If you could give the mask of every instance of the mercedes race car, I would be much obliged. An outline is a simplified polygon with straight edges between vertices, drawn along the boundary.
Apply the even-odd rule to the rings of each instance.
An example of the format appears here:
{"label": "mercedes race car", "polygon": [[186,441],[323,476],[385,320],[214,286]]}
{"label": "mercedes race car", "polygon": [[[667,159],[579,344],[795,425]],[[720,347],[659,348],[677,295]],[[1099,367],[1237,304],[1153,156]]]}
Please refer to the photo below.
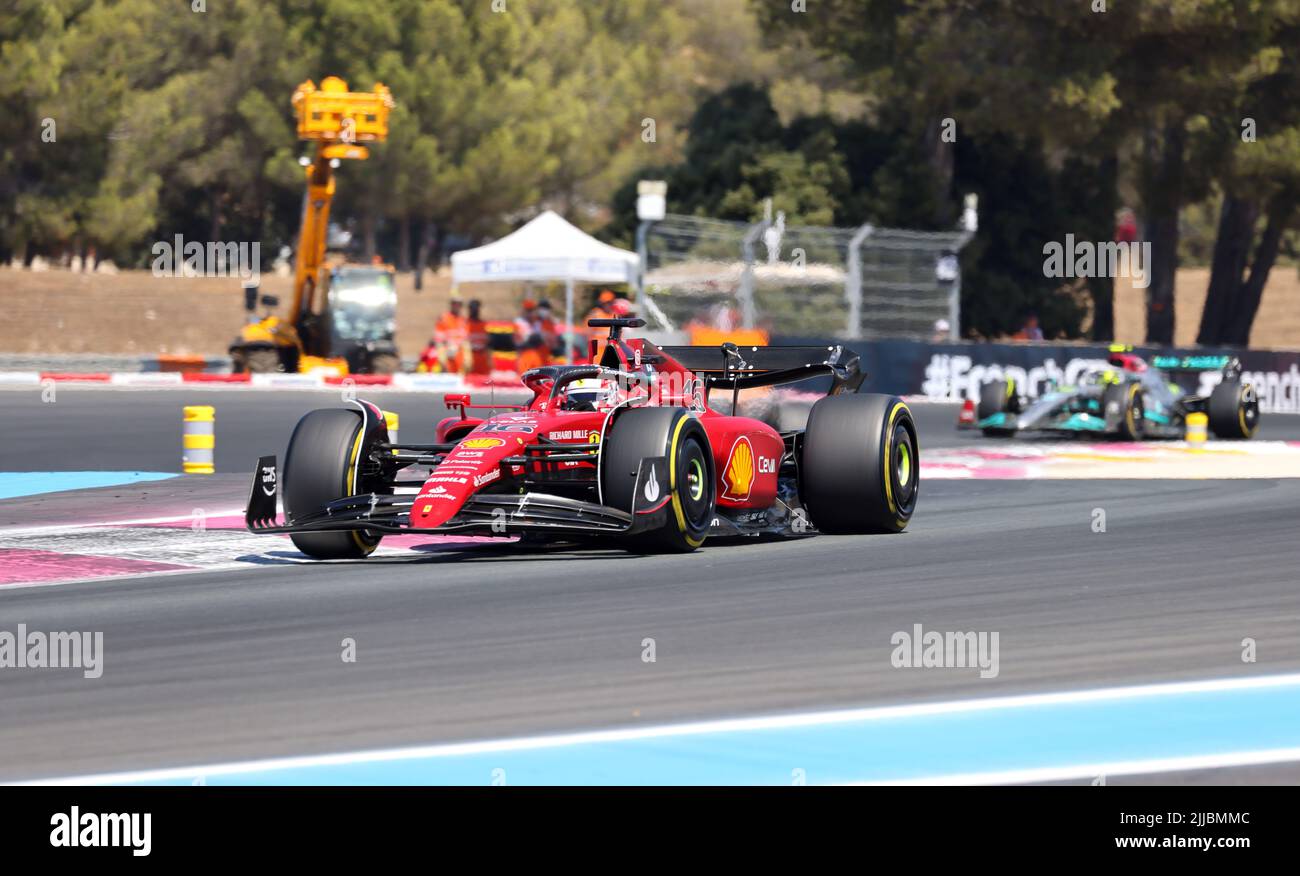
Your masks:
{"label": "mercedes race car", "polygon": [[[643,327],[642,319],[591,319],[589,326],[610,329],[598,364],[536,367],[521,376],[534,397],[523,406],[475,405],[467,395],[447,395],[444,403],[455,413],[438,423],[432,445],[390,442],[382,410],[368,402],[310,412],[295,426],[281,470],[274,456],[258,460],[245,519],[254,533],[287,533],[302,552],[319,559],[367,557],[388,533],[449,533],[558,539],[604,537],[637,552],[695,550],[710,536],[804,535],[825,533],[896,533],[906,528],[916,506],[919,483],[918,433],[909,409],[898,397],[857,392],[864,378],[857,355],[840,347],[657,347],[646,339],[623,338],[623,329]],[[805,429],[782,432],[756,419],[720,413],[709,404],[712,392],[729,393],[733,407],[740,391],[830,376],[829,391],[812,408]],[[284,522],[278,522],[277,498],[283,501]]]}
{"label": "mercedes race car", "polygon": [[[1240,361],[1226,356],[1155,356],[1150,364],[1126,347],[1113,347],[1108,358],[1109,367],[1089,369],[1075,386],[1053,386],[1034,400],[1021,397],[1013,380],[990,381],[981,386],[975,424],[987,436],[1006,436],[1029,431],[1062,434],[1088,434],[1134,440],[1150,438],[1185,438],[1189,414],[1206,414],[1210,431],[1221,439],[1249,439],[1256,432],[1260,417],[1258,398],[1252,386],[1242,381]],[[1216,370],[1223,375],[1208,397],[1191,394],[1173,380],[1173,373]]]}

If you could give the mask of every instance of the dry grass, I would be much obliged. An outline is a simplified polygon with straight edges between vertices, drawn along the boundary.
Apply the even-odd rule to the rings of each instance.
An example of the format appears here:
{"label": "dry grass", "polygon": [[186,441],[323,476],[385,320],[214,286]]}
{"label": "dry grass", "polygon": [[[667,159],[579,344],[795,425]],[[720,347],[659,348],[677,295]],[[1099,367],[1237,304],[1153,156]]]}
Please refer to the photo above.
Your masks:
{"label": "dry grass", "polygon": [[[4,303],[4,318],[0,322],[0,352],[40,354],[92,353],[105,354],[158,354],[224,356],[244,320],[244,293],[237,279],[184,279],[155,277],[148,271],[124,271],[116,275],[76,273],[64,270],[33,272],[0,267],[0,298]],[[449,273],[426,273],[423,291],[415,292],[412,274],[398,275],[398,347],[406,357],[419,355],[439,314],[446,308],[451,286]],[[502,318],[513,316],[523,291],[504,284],[478,284],[462,288],[462,296],[483,299],[485,315]],[[280,296],[282,312],[291,296],[291,278],[264,274],[261,279],[261,292]]]}
{"label": "dry grass", "polygon": [[[1257,349],[1300,349],[1300,274],[1294,266],[1276,266],[1270,274],[1252,330],[1250,346]],[[1179,271],[1176,286],[1175,313],[1175,341],[1178,346],[1194,346],[1207,290],[1210,270],[1206,268],[1186,268]],[[1140,344],[1145,338],[1145,290],[1134,288],[1128,279],[1118,279],[1116,285],[1115,317],[1116,341]]]}
{"label": "dry grass", "polygon": [[[0,352],[38,354],[90,353],[124,355],[159,354],[223,356],[243,321],[243,292],[237,280],[156,278],[146,271],[127,271],[114,275],[75,273],[63,270],[32,272],[0,267],[0,299],[4,304],[4,317],[0,322]],[[1251,338],[1251,347],[1300,349],[1300,277],[1294,267],[1279,266],[1271,274]],[[415,292],[412,274],[398,275],[398,347],[406,357],[419,355],[438,316],[447,306],[451,279],[445,270],[440,274],[427,273],[423,291]],[[1208,281],[1208,268],[1189,268],[1178,272],[1176,342],[1181,346],[1193,345]],[[1145,332],[1145,292],[1120,279],[1116,285],[1116,341],[1140,344]],[[461,289],[462,296],[481,298],[487,318],[509,318],[515,314],[524,289],[514,284],[478,284]],[[290,277],[262,276],[262,291],[288,301],[291,291]],[[562,307],[562,290],[537,290]]]}

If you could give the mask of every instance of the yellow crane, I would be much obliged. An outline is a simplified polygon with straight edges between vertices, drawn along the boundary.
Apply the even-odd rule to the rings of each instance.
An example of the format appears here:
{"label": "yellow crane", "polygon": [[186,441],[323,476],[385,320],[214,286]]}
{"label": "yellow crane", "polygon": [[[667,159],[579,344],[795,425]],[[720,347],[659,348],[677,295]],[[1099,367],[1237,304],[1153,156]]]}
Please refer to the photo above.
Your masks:
{"label": "yellow crane", "polygon": [[340,373],[393,373],[401,363],[394,341],[396,302],[394,270],[386,265],[331,264],[327,260],[327,238],[330,209],[335,190],[334,170],[342,160],[366,160],[370,152],[363,143],[387,140],[389,114],[394,104],[388,88],[377,83],[372,92],[349,92],[347,82],[337,77],[326,77],[318,88],[308,79],[292,94],[299,140],[316,141],[314,159],[304,160],[307,183],[295,262],[293,299],[283,320],[272,312],[280,304],[275,296],[260,296],[267,311],[260,319],[252,315],[259,300],[256,288],[248,290],[245,303],[251,317],[230,349],[235,371],[267,372],[272,371],[311,372],[322,368]]}

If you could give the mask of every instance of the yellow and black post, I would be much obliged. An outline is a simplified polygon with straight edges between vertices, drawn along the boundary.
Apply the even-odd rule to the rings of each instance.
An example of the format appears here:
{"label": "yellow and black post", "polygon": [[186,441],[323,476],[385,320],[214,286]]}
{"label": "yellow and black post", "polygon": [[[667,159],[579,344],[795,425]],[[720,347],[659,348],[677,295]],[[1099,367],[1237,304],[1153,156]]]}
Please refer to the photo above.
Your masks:
{"label": "yellow and black post", "polygon": [[213,406],[186,406],[183,410],[183,449],[182,460],[184,472],[194,474],[214,474],[215,428],[215,412]]}

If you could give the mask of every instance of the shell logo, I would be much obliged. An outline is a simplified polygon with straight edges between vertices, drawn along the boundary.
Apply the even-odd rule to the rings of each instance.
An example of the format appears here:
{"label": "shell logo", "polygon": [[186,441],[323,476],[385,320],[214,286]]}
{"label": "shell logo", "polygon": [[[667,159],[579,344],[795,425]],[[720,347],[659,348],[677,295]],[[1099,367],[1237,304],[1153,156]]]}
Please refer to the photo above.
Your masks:
{"label": "shell logo", "polygon": [[724,491],[721,497],[735,501],[743,501],[748,499],[751,493],[755,475],[755,463],[752,445],[747,437],[741,436],[732,447],[729,459],[723,471]]}
{"label": "shell logo", "polygon": [[501,439],[488,437],[481,437],[477,438],[470,438],[461,442],[460,447],[466,449],[485,449],[503,446],[505,442]]}

